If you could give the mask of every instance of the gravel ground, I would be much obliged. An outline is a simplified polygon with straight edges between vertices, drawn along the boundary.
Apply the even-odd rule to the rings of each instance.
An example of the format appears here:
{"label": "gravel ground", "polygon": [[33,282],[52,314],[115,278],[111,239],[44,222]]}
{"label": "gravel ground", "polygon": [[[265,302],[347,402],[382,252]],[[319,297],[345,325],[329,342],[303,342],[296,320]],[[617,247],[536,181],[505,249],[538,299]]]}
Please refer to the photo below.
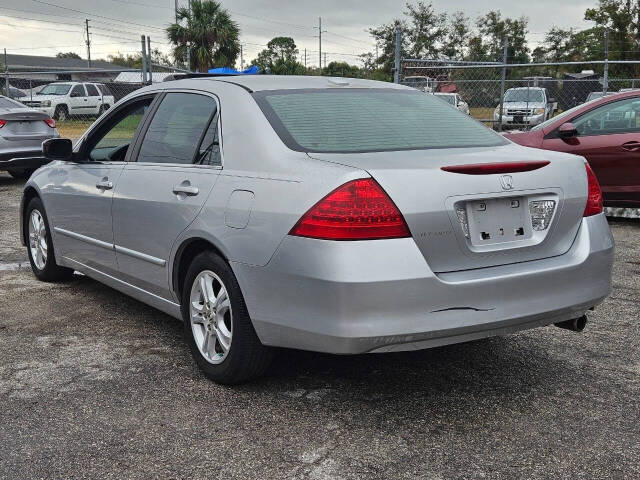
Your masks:
{"label": "gravel ground", "polygon": [[[27,270],[0,272],[0,478],[17,479],[227,478],[368,479],[411,478],[528,478],[607,479],[640,478],[640,300],[637,294],[640,281],[640,220],[611,221],[617,245],[613,295],[590,316],[590,323],[582,335],[550,327],[513,335],[412,353],[340,357],[282,350],[264,379],[234,389],[213,384],[198,372],[181,337],[181,324],[161,313],[82,276],[67,284],[39,284]],[[22,184],[0,174],[0,262],[25,260],[25,253],[18,243],[16,214]]]}

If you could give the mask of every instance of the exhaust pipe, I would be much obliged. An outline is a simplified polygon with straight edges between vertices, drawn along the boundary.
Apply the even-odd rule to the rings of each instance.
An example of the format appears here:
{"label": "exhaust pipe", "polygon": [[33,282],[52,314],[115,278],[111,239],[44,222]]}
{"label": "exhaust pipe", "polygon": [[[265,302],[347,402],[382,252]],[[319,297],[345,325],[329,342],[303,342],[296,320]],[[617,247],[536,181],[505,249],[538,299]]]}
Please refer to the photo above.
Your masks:
{"label": "exhaust pipe", "polygon": [[555,323],[555,326],[561,328],[573,331],[578,333],[583,331],[587,323],[587,319],[586,315],[584,315],[575,319],[564,321],[559,323]]}

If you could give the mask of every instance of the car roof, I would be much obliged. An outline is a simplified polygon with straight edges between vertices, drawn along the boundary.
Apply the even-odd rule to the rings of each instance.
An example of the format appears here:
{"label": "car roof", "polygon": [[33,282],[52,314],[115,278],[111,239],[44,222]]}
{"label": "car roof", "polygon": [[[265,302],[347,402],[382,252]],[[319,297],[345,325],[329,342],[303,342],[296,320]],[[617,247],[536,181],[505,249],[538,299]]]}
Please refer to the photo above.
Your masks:
{"label": "car roof", "polygon": [[[287,76],[265,75],[247,75],[245,76],[225,76],[213,77],[191,78],[178,81],[196,85],[206,90],[206,82],[222,82],[234,84],[252,92],[271,90],[304,89],[353,88],[379,88],[413,90],[412,88],[398,84],[386,82],[351,78],[316,76]],[[170,87],[171,82],[158,83],[160,89]]]}

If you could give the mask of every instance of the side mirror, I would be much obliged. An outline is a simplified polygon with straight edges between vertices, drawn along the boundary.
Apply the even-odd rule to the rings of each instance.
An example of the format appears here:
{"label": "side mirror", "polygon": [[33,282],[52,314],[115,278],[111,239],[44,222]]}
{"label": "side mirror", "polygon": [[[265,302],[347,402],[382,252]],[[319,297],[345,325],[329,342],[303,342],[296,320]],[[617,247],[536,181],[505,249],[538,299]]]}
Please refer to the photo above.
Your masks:
{"label": "side mirror", "polygon": [[568,122],[561,125],[558,129],[558,134],[559,138],[566,139],[577,137],[578,133],[576,127],[572,123]]}
{"label": "side mirror", "polygon": [[45,158],[52,161],[58,160],[61,161],[68,161],[72,159],[73,153],[73,145],[71,139],[57,138],[45,140],[42,144],[42,149]]}

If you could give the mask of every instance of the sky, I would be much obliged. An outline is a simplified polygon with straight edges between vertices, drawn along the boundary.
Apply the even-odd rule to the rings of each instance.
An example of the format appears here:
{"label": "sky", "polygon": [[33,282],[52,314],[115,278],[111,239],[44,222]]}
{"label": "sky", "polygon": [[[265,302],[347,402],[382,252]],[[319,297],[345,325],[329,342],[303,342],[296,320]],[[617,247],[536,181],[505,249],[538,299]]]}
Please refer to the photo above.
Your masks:
{"label": "sky", "polygon": [[[85,18],[89,19],[92,59],[103,58],[115,53],[134,53],[140,51],[140,35],[150,35],[153,47],[167,53],[170,49],[163,29],[174,20],[175,0],[0,0],[0,49],[7,48],[7,53],[54,56],[58,52],[74,51],[86,59]],[[406,2],[398,0],[375,0],[361,1],[339,0],[297,0],[293,2],[260,0],[222,0],[223,5],[240,25],[245,64],[249,64],[274,36],[292,36],[296,42],[303,60],[306,47],[308,66],[318,66],[318,18],[322,16],[323,52],[327,52],[327,63],[337,59],[358,65],[358,54],[375,51],[375,47],[367,31],[368,27],[384,24],[401,15]],[[433,0],[434,9],[443,12],[462,11],[473,19],[492,9],[501,11],[504,17],[529,17],[530,47],[535,47],[543,38],[544,34],[551,26],[584,28],[591,24],[583,20],[585,9],[597,4],[596,0],[585,1],[581,0]],[[180,6],[186,6],[188,0],[179,0]]]}

